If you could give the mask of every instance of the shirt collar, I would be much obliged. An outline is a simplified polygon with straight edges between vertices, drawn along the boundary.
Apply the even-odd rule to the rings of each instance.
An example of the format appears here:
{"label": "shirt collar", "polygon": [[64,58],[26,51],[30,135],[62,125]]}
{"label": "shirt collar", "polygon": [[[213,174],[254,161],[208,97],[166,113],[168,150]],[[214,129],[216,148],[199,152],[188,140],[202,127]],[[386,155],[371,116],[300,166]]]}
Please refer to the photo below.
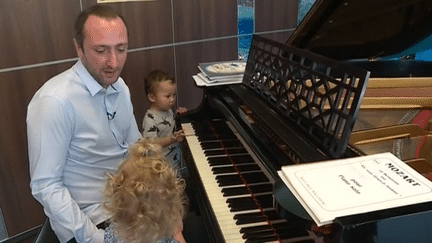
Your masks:
{"label": "shirt collar", "polygon": [[[104,89],[91,75],[87,70],[82,63],[80,58],[76,64],[76,71],[81,78],[82,81],[89,91],[92,96],[93,96],[99,92]],[[118,82],[120,78],[113,84],[111,85],[107,88],[107,93],[113,93],[121,91],[121,86]]]}

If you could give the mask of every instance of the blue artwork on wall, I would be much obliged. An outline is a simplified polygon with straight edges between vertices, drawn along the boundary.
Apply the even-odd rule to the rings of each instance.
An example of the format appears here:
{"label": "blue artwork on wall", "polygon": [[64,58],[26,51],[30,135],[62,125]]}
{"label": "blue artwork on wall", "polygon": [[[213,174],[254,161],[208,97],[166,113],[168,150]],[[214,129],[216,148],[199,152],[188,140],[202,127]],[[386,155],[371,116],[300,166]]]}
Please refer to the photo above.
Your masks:
{"label": "blue artwork on wall", "polygon": [[304,17],[316,1],[317,0],[299,0],[298,11],[298,19],[297,24],[300,24]]}
{"label": "blue artwork on wall", "polygon": [[239,60],[245,60],[247,59],[252,39],[252,35],[253,35],[255,31],[254,24],[255,20],[254,13],[254,0],[238,0],[238,56]]}

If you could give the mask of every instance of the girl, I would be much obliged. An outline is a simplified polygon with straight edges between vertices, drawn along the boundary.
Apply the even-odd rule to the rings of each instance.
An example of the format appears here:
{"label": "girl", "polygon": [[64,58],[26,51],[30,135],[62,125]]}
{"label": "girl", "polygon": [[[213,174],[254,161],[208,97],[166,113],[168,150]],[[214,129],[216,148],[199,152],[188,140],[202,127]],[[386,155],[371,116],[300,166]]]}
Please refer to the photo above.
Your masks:
{"label": "girl", "polygon": [[182,220],[185,214],[186,198],[184,193],[185,185],[184,180],[180,178],[176,171],[169,162],[167,162],[162,153],[162,149],[160,145],[150,143],[144,138],[142,138],[129,148],[127,159],[123,161],[118,170],[115,174],[109,174],[107,183],[105,189],[105,195],[106,199],[103,204],[110,216],[110,225],[105,232],[105,242],[115,243],[132,242],[146,243],[163,242],[176,242],[185,243],[182,232],[183,225]]}

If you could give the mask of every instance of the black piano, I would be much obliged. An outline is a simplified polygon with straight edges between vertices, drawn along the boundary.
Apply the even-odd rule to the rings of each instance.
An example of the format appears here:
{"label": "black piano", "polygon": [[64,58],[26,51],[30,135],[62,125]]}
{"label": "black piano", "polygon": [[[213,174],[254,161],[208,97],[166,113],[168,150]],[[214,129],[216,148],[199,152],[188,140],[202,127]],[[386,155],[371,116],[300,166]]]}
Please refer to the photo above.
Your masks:
{"label": "black piano", "polygon": [[[380,43],[375,46],[375,40],[387,41],[394,46],[396,42],[389,37],[397,37],[406,47],[414,44],[394,29],[407,31],[418,40],[428,36],[426,27],[432,17],[432,4],[427,1],[391,0],[335,1],[317,1],[305,19],[287,43],[280,43],[258,36],[253,38],[243,81],[239,84],[207,87],[200,108],[179,120],[187,136],[183,144],[183,153],[188,167],[190,184],[212,242],[301,242],[305,243],[332,242],[393,242],[397,239],[401,242],[429,242],[432,238],[432,202],[336,219],[333,225],[318,228],[292,194],[280,180],[276,172],[284,165],[304,163],[366,155],[364,151],[350,143],[350,137],[359,114],[369,80],[375,77],[421,76],[432,77],[432,63],[418,62],[409,55],[396,59],[391,56],[402,51],[397,48],[391,53],[388,45]],[[356,29],[364,34],[370,33],[366,41],[360,40]],[[403,26],[384,28],[386,24],[398,24]],[[368,29],[374,26],[381,28],[377,33]],[[378,35],[381,31],[388,33],[380,39]],[[392,58],[380,60],[380,54]],[[367,24],[364,19],[372,19],[373,24]],[[328,33],[336,35],[328,38],[322,35]],[[327,25],[331,26],[330,30],[322,30]],[[399,238],[402,231],[405,235]],[[390,16],[397,20],[389,20]]]}

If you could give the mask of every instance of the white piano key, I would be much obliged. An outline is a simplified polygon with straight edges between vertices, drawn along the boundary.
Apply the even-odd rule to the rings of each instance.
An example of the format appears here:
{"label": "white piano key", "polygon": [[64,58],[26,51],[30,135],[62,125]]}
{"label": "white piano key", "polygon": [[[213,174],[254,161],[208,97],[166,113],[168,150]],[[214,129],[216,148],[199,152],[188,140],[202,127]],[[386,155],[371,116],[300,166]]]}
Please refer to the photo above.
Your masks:
{"label": "white piano key", "polygon": [[226,242],[245,242],[240,232],[240,228],[236,225],[232,215],[226,202],[226,198],[224,198],[220,188],[219,187],[209,165],[206,157],[202,150],[197,137],[192,135],[194,131],[191,124],[182,124],[183,131],[187,134],[186,139],[189,146],[199,174],[203,183],[206,192],[219,225]]}

